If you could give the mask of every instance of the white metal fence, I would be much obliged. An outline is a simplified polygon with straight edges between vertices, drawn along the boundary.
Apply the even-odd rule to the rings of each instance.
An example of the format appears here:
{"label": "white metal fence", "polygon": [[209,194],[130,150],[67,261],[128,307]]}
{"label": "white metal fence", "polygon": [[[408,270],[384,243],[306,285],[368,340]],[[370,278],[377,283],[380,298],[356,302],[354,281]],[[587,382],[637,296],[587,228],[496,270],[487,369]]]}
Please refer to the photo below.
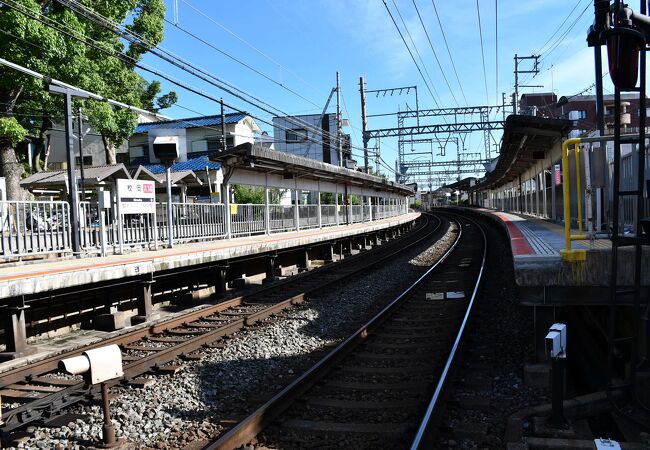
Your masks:
{"label": "white metal fence", "polygon": [[318,205],[299,205],[299,225],[301,229],[316,228],[318,227]]}
{"label": "white metal fence", "polygon": [[0,228],[2,255],[7,257],[18,256],[40,253],[62,253],[71,252],[71,235],[69,213],[69,207],[66,202],[24,201],[0,201],[0,210],[2,214],[2,221]]}
{"label": "white metal fence", "polygon": [[295,230],[295,223],[294,206],[280,205],[269,205],[269,218],[270,222],[269,226],[270,232],[281,232]]}
{"label": "white metal fence", "polygon": [[321,222],[322,226],[329,226],[336,225],[337,223],[336,205],[321,205]]}
{"label": "white metal fence", "polygon": [[240,236],[260,234],[265,234],[265,205],[247,204],[230,204],[230,210],[231,232],[232,236]]}
{"label": "white metal fence", "polygon": [[[118,217],[115,208],[100,211],[97,202],[81,202],[79,206],[79,241],[81,254],[112,253],[127,247],[149,248],[168,241],[170,225],[173,231],[173,242],[188,242],[221,239],[227,237],[229,219],[231,237],[239,237],[291,231],[296,231],[296,216],[300,229],[310,229],[341,224],[383,219],[405,213],[407,209],[406,205],[337,205],[321,205],[319,218],[319,206],[314,204],[300,205],[269,205],[268,214],[265,205],[255,204],[231,204],[228,211],[225,204],[191,203],[172,203],[172,224],[167,223],[167,203],[156,203],[156,214],[126,214]],[[6,258],[51,253],[72,253],[72,230],[68,203],[59,201],[0,201],[2,220],[0,227],[0,257]]]}
{"label": "white metal fence", "polygon": [[[191,241],[198,241],[222,238],[226,236],[225,217],[225,205],[221,204],[197,203],[172,203],[173,237],[174,241],[184,242]],[[167,222],[167,203],[157,203],[156,208],[156,214],[159,240],[167,241],[169,237],[169,225]]]}

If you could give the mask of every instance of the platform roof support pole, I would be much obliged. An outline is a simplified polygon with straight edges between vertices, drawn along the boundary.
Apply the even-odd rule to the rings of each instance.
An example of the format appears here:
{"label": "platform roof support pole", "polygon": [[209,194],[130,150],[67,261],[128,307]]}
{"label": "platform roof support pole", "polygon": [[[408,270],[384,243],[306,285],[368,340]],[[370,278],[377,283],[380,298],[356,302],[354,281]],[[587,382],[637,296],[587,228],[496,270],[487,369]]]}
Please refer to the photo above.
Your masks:
{"label": "platform roof support pole", "polygon": [[336,186],[335,193],[334,198],[335,196],[335,220],[337,227],[339,224],[339,204],[338,187],[338,183]]}
{"label": "platform roof support pole", "polygon": [[265,195],[265,201],[264,218],[265,234],[269,235],[270,233],[270,210],[269,193],[269,189],[268,184],[267,184],[264,189]]}
{"label": "platform roof support pole", "polygon": [[554,172],[554,165],[552,165],[553,170],[551,174],[552,179],[551,200],[551,219],[554,220],[556,219],[556,191],[557,187],[555,183]]}
{"label": "platform roof support pole", "polygon": [[231,227],[231,222],[232,216],[231,212],[230,195],[230,183],[222,183],[223,196],[223,200],[225,207],[225,219],[224,217],[226,239],[230,239],[232,234],[231,233],[232,228]]}
{"label": "platform roof support pole", "polygon": [[299,206],[299,192],[297,188],[294,191],[295,202],[294,215],[295,227],[296,231],[300,231],[300,226],[299,219],[300,221]]}
{"label": "platform roof support pole", "polygon": [[322,211],[321,196],[320,185],[320,181],[318,182],[317,203],[317,218],[318,228],[321,229],[322,227]]}
{"label": "platform roof support pole", "polygon": [[546,195],[546,169],[542,170],[542,200],[544,203],[542,207],[542,213],[544,216],[544,218],[548,219],[548,201]]}

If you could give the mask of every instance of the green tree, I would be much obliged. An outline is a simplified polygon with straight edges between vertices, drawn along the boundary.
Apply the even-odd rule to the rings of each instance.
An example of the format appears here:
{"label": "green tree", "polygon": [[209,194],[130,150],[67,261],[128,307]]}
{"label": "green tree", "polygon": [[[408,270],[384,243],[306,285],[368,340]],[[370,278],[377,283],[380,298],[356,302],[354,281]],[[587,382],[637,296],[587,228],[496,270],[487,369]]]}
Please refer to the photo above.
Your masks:
{"label": "green tree", "polygon": [[[160,91],[160,83],[148,83],[134,71],[137,62],[149,49],[148,45],[158,45],[163,39],[165,5],[163,0],[123,0],[119,1],[87,0],[83,4],[114,23],[128,23],[127,28],[145,38],[139,45],[126,45],[118,36],[101,26],[76,14],[53,0],[11,0],[0,4],[0,28],[5,34],[0,41],[0,57],[106,97],[144,108],[150,108],[155,101],[159,108],[168,107],[176,100],[176,95],[171,93],[160,97],[160,102],[155,100]],[[22,129],[38,138],[39,157],[35,159],[35,169],[40,169],[40,162],[47,160],[48,132],[53,123],[62,123],[62,98],[45,92],[41,81],[3,66],[0,70],[0,117],[14,117]],[[114,109],[105,103],[89,100],[82,102],[75,101],[75,106],[83,106],[93,128],[101,134],[105,146],[107,163],[115,164],[115,149],[132,134],[137,121],[137,114],[121,109]],[[6,177],[8,197],[12,199],[24,198],[19,182],[23,169],[14,143],[0,129],[0,174]],[[94,46],[83,43],[65,33],[93,42]],[[107,53],[119,56],[112,58]]]}
{"label": "green tree", "polygon": [[[265,204],[265,198],[264,187],[259,186],[241,185],[234,185],[233,188],[235,202],[241,204],[251,203],[252,204]],[[279,204],[287,190],[278,188],[269,188],[269,204]]]}
{"label": "green tree", "polygon": [[235,203],[241,204],[245,204],[249,203],[254,204],[264,204],[265,202],[264,188],[258,186],[240,185],[242,184],[233,186]]}

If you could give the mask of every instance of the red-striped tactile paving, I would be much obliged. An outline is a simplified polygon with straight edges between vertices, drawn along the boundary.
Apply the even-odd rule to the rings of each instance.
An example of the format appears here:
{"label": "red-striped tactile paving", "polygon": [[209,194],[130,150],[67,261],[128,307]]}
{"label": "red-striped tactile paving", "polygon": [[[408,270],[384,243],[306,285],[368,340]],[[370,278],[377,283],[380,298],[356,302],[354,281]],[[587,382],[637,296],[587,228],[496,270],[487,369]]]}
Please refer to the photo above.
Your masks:
{"label": "red-striped tactile paving", "polygon": [[528,255],[532,255],[536,253],[532,246],[529,243],[527,239],[519,228],[516,223],[512,221],[509,214],[499,213],[492,213],[503,221],[507,228],[510,237],[513,256]]}

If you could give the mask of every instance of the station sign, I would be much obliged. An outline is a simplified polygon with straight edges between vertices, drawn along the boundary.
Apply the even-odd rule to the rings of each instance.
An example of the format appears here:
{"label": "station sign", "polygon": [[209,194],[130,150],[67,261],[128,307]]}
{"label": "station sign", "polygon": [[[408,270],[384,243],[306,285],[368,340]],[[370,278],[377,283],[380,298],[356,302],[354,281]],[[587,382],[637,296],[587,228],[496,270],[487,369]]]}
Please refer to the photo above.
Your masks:
{"label": "station sign", "polygon": [[156,210],[155,193],[155,182],[149,181],[122,179],[117,179],[117,198],[120,214],[155,214]]}

